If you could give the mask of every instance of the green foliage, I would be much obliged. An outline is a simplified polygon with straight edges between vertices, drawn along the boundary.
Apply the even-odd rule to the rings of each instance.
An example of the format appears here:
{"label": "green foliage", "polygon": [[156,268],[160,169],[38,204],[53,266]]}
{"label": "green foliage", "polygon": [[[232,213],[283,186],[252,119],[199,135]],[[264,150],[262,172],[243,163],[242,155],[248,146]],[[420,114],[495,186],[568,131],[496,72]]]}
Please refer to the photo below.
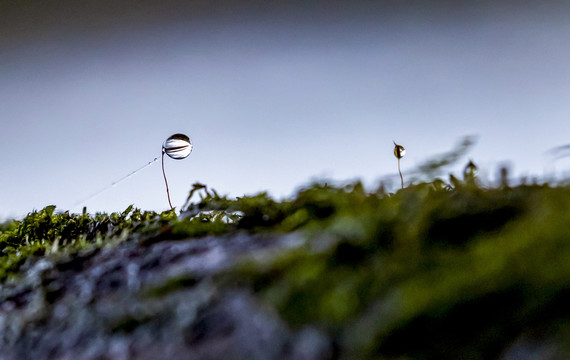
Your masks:
{"label": "green foliage", "polygon": [[[25,258],[75,252],[86,246],[106,246],[122,241],[152,242],[214,235],[218,236],[240,231],[278,234],[296,231],[304,241],[302,245],[265,256],[246,257],[237,265],[214,277],[213,282],[220,287],[246,286],[272,306],[294,327],[313,325],[332,335],[346,358],[405,357],[428,359],[450,358],[495,359],[504,347],[526,331],[537,328],[565,337],[562,341],[570,344],[569,331],[556,333],[561,328],[570,328],[570,312],[566,305],[570,297],[570,187],[542,185],[490,188],[481,187],[476,178],[474,165],[466,167],[463,180],[451,176],[448,183],[440,179],[410,186],[391,195],[382,188],[369,192],[358,182],[342,186],[311,184],[290,200],[276,201],[265,193],[233,199],[223,196],[201,184],[194,184],[180,217],[171,210],[160,214],[129,208],[121,213],[91,215],[59,213],[51,206],[0,227],[0,280],[4,281],[18,272]],[[151,297],[158,297],[198,283],[198,279],[183,275],[145,294]],[[116,326],[118,331],[128,332],[140,320],[127,319]]]}
{"label": "green foliage", "polygon": [[159,214],[152,212],[143,212],[130,206],[123,212],[110,214],[98,213],[92,216],[87,213],[85,208],[82,214],[56,213],[55,206],[48,206],[41,210],[31,212],[22,221],[12,221],[3,225],[0,229],[0,280],[4,280],[18,272],[19,268],[29,256],[43,256],[47,254],[69,253],[88,246],[100,246],[122,240],[130,235],[151,236],[158,232],[177,217],[172,210]]}
{"label": "green foliage", "polygon": [[207,191],[199,203],[188,208],[238,215],[227,225],[236,230],[283,232],[300,231],[306,239],[305,245],[267,258],[252,258],[217,278],[223,284],[245,284],[275,307],[290,324],[300,327],[310,323],[334,335],[344,350],[355,358],[368,358],[381,355],[418,357],[430,359],[467,357],[477,359],[492,358],[524,331],[538,327],[555,332],[559,325],[570,323],[570,312],[560,305],[570,300],[570,244],[568,228],[570,221],[570,188],[544,185],[491,188],[480,187],[475,176],[475,166],[467,166],[463,181],[450,175],[449,185],[439,179],[409,187],[394,194],[385,194],[383,189],[368,193],[360,183],[338,187],[316,184],[302,190],[292,200],[277,202],[263,194],[231,201]]}
{"label": "green foliage", "polygon": [[410,187],[390,196],[365,192],[359,184],[338,188],[317,186],[300,192],[287,208],[291,209],[278,228],[295,220],[296,228],[304,229],[307,240],[304,247],[293,249],[266,260],[253,259],[243,263],[238,271],[226,274],[228,283],[235,281],[250,283],[251,288],[276,307],[285,319],[296,327],[311,323],[335,335],[344,348],[356,358],[368,358],[383,354],[430,358],[459,358],[467,354],[469,358],[480,359],[493,358],[523,330],[539,326],[555,332],[560,322],[569,324],[570,310],[561,305],[570,299],[570,187],[526,186],[481,190],[470,178],[463,182],[455,178],[454,188],[425,183]]}
{"label": "green foliage", "polygon": [[422,178],[433,179],[434,177],[442,174],[445,168],[455,163],[465,155],[476,142],[476,136],[466,136],[458,142],[454,148],[445,153],[434,156],[418,166],[415,172],[415,178]]}

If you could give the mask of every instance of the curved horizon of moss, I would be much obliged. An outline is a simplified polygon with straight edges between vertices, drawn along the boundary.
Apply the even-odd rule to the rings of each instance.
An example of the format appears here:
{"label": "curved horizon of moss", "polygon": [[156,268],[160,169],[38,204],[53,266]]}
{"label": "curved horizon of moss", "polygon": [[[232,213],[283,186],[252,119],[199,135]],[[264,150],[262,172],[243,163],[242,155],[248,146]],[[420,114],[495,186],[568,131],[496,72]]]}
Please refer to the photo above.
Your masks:
{"label": "curved horizon of moss", "polygon": [[[314,184],[301,190],[291,199],[276,201],[265,193],[233,199],[223,196],[201,184],[195,184],[179,217],[172,210],[161,213],[143,212],[131,206],[121,213],[88,215],[57,213],[52,206],[31,213],[21,221],[5,223],[0,226],[0,281],[17,278],[21,265],[29,258],[65,254],[71,256],[84,247],[113,245],[125,241],[152,242],[207,236],[221,236],[243,231],[255,234],[298,232],[304,240],[303,245],[265,257],[245,258],[236,266],[214,277],[219,287],[247,286],[274,307],[292,327],[316,326],[334,338],[347,358],[371,358],[379,356],[408,356],[427,359],[452,358],[468,354],[468,358],[483,359],[495,357],[518,336],[539,326],[558,335],[557,327],[570,326],[570,311],[562,306],[570,297],[570,186],[535,185],[489,188],[479,186],[475,178],[466,176],[463,181],[451,177],[449,186],[440,180],[410,186],[393,194],[385,193],[382,187],[369,193],[360,182],[339,186]],[[190,201],[196,193],[201,197],[197,202]]]}

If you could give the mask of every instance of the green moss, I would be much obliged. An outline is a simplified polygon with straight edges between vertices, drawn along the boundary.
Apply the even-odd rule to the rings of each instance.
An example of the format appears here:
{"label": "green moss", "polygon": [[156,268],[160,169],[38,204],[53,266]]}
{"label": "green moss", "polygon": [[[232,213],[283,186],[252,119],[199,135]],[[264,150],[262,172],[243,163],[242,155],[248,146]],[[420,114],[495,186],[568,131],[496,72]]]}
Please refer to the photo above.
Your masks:
{"label": "green moss", "polygon": [[143,212],[130,206],[123,212],[107,214],[101,213],[90,215],[85,211],[81,214],[70,214],[69,212],[55,213],[55,206],[48,206],[39,211],[33,211],[20,221],[12,221],[0,227],[0,282],[17,275],[21,266],[30,256],[39,256],[63,254],[73,254],[85,248],[96,246],[104,246],[124,240],[128,237],[153,236],[176,219],[176,215],[171,210],[160,214],[152,212]]}
{"label": "green moss", "polygon": [[[30,213],[25,219],[0,226],[0,282],[17,275],[26,258],[64,253],[71,254],[86,246],[107,246],[122,241],[156,241],[231,234],[239,231],[280,234],[295,231],[305,240],[303,245],[267,256],[247,258],[213,278],[213,285],[222,288],[245,286],[275,308],[295,329],[311,324],[335,338],[341,353],[354,358],[394,357],[431,359],[468,357],[474,359],[496,358],[502,349],[523,333],[535,328],[547,329],[569,344],[568,329],[570,312],[565,305],[570,297],[570,186],[530,186],[482,188],[472,176],[463,181],[453,177],[448,185],[439,180],[414,185],[389,195],[382,188],[369,192],[359,182],[339,187],[315,183],[300,191],[292,199],[277,201],[266,194],[230,199],[201,184],[194,185],[181,217],[170,211],[160,214],[129,208],[122,213],[88,215],[82,214],[56,213],[53,207]],[[151,290],[147,295],[159,297],[195,285],[196,279],[181,277]],[[138,320],[127,319],[116,327],[121,331],[132,331]],[[199,201],[190,202],[194,195],[199,195]]]}
{"label": "green moss", "polygon": [[[471,349],[472,357],[482,359],[497,356],[499,351],[522,331],[539,323],[548,323],[552,317],[541,318],[539,314],[556,312],[557,318],[570,319],[570,311],[556,307],[570,294],[570,191],[570,187],[522,186],[515,188],[483,189],[459,182],[452,191],[423,184],[405,189],[391,196],[362,192],[358,186],[330,189],[324,187],[310,190],[318,194],[318,204],[327,209],[324,216],[315,216],[314,197],[309,197],[311,220],[303,215],[307,246],[276,256],[273,262],[265,260],[260,266],[247,262],[238,272],[227,275],[249,280],[253,289],[279,310],[282,316],[296,327],[311,323],[338,336],[347,351],[364,358],[381,354],[420,356],[426,358],[450,357],[454,349],[441,347],[439,336],[446,336],[446,342],[457,345],[455,356],[460,356],[462,349]],[[291,203],[297,208],[290,216],[297,218],[303,206],[300,196]]]}
{"label": "green moss", "polygon": [[149,297],[162,297],[178,290],[186,288],[190,288],[194,287],[198,284],[199,280],[194,277],[190,276],[181,276],[170,279],[165,283],[147,290],[146,291],[146,295]]}

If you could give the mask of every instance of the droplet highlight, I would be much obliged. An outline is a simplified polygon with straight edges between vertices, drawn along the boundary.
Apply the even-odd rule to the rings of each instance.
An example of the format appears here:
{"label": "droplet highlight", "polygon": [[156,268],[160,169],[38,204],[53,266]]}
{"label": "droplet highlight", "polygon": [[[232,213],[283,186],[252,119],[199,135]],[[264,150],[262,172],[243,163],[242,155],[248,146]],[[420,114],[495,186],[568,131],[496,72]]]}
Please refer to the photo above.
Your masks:
{"label": "droplet highlight", "polygon": [[188,136],[184,134],[179,133],[171,136],[165,140],[162,147],[163,153],[167,154],[170,158],[178,160],[183,159],[189,156],[193,149],[193,145],[191,141]]}

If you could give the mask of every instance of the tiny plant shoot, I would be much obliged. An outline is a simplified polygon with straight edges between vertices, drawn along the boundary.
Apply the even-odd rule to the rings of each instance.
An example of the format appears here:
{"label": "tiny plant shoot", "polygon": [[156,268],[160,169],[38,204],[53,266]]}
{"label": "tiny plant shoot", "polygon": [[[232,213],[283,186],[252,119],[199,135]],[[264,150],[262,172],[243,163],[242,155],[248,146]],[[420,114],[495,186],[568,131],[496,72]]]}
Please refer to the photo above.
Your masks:
{"label": "tiny plant shoot", "polygon": [[164,154],[168,155],[171,159],[179,160],[183,159],[189,156],[193,149],[193,145],[191,141],[187,135],[178,133],[171,136],[163,142],[162,151],[162,169],[163,175],[165,182],[168,200],[171,209],[175,209],[172,205],[169,193],[169,189],[167,179],[165,174],[164,161]]}
{"label": "tiny plant shoot", "polygon": [[403,179],[403,177],[400,168],[400,159],[404,156],[406,152],[405,148],[401,145],[396,144],[394,140],[393,142],[395,146],[394,150],[394,154],[398,160],[398,169],[401,180],[401,185],[402,189],[404,188]]}

